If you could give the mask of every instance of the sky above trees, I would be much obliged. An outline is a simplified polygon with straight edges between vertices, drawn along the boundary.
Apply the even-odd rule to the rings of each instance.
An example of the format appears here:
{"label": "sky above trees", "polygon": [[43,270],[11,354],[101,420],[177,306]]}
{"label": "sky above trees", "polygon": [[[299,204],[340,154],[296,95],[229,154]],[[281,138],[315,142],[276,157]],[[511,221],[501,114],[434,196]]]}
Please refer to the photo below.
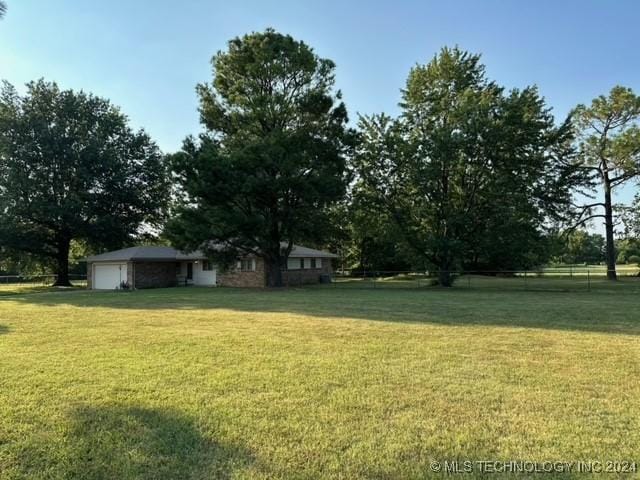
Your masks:
{"label": "sky above trees", "polygon": [[[8,12],[0,24],[0,76],[18,86],[40,77],[59,82],[62,88],[83,89],[110,99],[130,116],[133,127],[143,126],[165,151],[177,151],[185,135],[199,131],[195,85],[211,77],[210,58],[217,51],[225,48],[229,38],[271,27],[309,43],[319,55],[336,61],[336,86],[341,89],[353,124],[357,121],[357,113],[398,113],[397,104],[409,70],[417,62],[426,63],[446,44],[482,54],[489,77],[509,88],[537,84],[559,121],[578,103],[589,103],[595,96],[606,93],[617,83],[640,91],[640,40],[635,23],[640,13],[640,4],[634,1],[601,2],[576,0],[559,2],[450,1],[349,2],[329,0],[315,4],[290,0],[269,1],[261,0],[231,2],[194,0],[176,3],[167,0],[94,2],[23,0],[8,0]],[[633,189],[628,188],[618,200],[631,200]]]}

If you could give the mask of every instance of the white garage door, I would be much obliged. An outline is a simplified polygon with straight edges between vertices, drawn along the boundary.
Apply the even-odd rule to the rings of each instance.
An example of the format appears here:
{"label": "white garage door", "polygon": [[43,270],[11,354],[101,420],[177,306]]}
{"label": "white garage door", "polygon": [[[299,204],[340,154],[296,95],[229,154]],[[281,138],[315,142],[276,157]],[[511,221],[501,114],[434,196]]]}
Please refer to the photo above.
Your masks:
{"label": "white garage door", "polygon": [[126,262],[122,264],[108,264],[100,265],[96,264],[94,267],[94,278],[93,289],[115,289],[120,287],[121,282],[127,281],[127,267]]}

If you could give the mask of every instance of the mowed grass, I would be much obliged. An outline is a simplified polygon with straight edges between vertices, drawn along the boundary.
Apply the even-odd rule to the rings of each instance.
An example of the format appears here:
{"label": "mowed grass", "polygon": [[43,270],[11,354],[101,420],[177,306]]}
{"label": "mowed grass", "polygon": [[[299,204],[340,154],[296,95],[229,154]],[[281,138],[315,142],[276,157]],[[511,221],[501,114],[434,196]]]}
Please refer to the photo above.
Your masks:
{"label": "mowed grass", "polygon": [[[182,288],[123,293],[75,291],[0,297],[0,478],[165,479],[274,479],[400,479],[448,477],[431,471],[431,462],[448,460],[553,461],[640,461],[640,321],[638,292],[624,287],[592,292],[500,291],[459,287],[452,289],[358,289],[319,287],[278,291]],[[576,473],[559,473],[556,478],[582,477]]]}
{"label": "mowed grass", "polygon": [[21,283],[5,283],[7,284],[0,283],[0,297],[3,296],[20,294],[25,293],[50,292],[55,292],[64,291],[72,289],[86,289],[86,281],[73,281],[73,287],[54,287],[49,284],[43,282]]}
{"label": "mowed grass", "polygon": [[[640,276],[621,276],[617,282],[613,283],[606,279],[606,275],[587,275],[587,273],[577,273],[573,275],[556,273],[552,274],[528,272],[526,276],[522,273],[508,276],[502,275],[487,275],[469,274],[456,277],[454,285],[455,289],[512,291],[583,292],[609,292],[616,295],[623,292],[630,293],[634,292],[640,295]],[[428,289],[434,287],[435,280],[427,276],[412,274],[402,274],[393,276],[347,277],[338,277],[334,283],[319,286],[322,288],[334,289],[357,288],[375,288],[384,289],[397,288],[401,289],[414,288]]]}

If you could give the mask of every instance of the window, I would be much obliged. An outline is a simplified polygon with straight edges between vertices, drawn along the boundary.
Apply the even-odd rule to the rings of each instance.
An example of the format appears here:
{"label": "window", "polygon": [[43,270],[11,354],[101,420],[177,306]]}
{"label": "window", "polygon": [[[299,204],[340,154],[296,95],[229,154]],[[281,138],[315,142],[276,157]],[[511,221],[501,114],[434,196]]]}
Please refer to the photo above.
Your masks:
{"label": "window", "polygon": [[316,269],[317,267],[316,262],[316,258],[311,258],[310,263],[311,261],[311,269]]}
{"label": "window", "polygon": [[239,270],[245,272],[251,271],[255,271],[256,267],[255,259],[251,258],[247,259],[243,259],[239,261],[237,265]]}
{"label": "window", "polygon": [[213,267],[210,261],[206,260],[204,260],[202,264],[202,270],[205,271],[212,271],[213,269]]}
{"label": "window", "polygon": [[305,267],[305,265],[304,258],[300,258],[300,269],[304,269]]}

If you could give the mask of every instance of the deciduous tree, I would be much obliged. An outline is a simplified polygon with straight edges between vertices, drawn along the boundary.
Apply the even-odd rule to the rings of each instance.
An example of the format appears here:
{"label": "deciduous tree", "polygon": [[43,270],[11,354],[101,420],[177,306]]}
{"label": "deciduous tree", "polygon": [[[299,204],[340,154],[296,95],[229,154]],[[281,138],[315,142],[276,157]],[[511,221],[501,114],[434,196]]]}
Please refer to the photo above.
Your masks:
{"label": "deciduous tree", "polygon": [[162,156],[158,148],[143,131],[135,132],[128,126],[126,117],[108,101],[86,93],[60,89],[56,84],[41,80],[27,84],[26,94],[21,97],[9,83],[4,83],[0,98],[0,244],[9,249],[55,261],[58,285],[69,285],[68,272],[69,251],[72,240],[85,240],[95,247],[118,247],[131,241],[143,223],[154,225],[161,219],[168,192],[168,181]]}
{"label": "deciduous tree", "polygon": [[444,48],[428,65],[418,65],[411,70],[403,95],[402,116],[396,121],[384,115],[363,118],[360,123],[363,141],[355,160],[359,177],[376,196],[381,208],[385,208],[416,254],[440,272],[440,283],[447,287],[453,282],[452,272],[468,264],[499,263],[500,268],[526,266],[526,256],[532,244],[543,240],[540,234],[546,220],[558,216],[570,203],[569,187],[575,176],[571,162],[572,129],[568,121],[556,128],[551,114],[535,88],[507,92],[486,77],[479,57],[460,50]]}

